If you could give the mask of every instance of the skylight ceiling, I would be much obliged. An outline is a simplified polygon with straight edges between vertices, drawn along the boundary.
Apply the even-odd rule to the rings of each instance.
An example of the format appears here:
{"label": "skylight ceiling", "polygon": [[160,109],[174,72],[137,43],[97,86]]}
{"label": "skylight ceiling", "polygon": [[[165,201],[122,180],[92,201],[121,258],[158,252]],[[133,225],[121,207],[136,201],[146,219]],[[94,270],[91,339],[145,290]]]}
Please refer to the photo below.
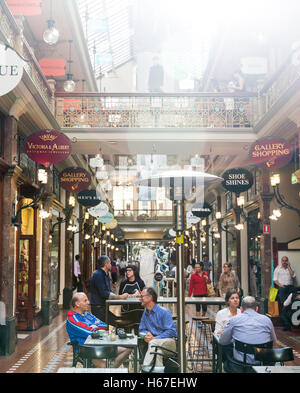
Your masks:
{"label": "skylight ceiling", "polygon": [[100,78],[101,74],[107,73],[115,69],[128,61],[132,58],[131,40],[132,30],[130,24],[131,0],[76,0],[79,12],[82,22],[83,30],[86,37],[87,43],[92,65],[93,65],[96,79]]}

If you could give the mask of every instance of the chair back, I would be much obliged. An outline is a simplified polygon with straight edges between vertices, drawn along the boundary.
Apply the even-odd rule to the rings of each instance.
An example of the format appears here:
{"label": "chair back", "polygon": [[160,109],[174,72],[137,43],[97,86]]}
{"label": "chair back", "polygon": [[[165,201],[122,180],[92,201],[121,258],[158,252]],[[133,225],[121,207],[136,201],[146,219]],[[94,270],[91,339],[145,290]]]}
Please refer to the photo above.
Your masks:
{"label": "chair back", "polygon": [[286,347],[284,348],[277,348],[273,349],[267,348],[254,348],[255,361],[256,360],[261,361],[263,365],[270,365],[270,363],[274,363],[278,362],[282,365],[287,361],[292,361],[294,360],[293,349],[290,347]]}
{"label": "chair back", "polygon": [[249,354],[255,355],[254,354],[254,349],[257,348],[272,348],[273,344],[273,341],[261,344],[250,344],[238,341],[239,340],[235,340],[234,345],[236,350],[243,353],[243,361],[246,365],[247,361],[246,360],[246,355]]}

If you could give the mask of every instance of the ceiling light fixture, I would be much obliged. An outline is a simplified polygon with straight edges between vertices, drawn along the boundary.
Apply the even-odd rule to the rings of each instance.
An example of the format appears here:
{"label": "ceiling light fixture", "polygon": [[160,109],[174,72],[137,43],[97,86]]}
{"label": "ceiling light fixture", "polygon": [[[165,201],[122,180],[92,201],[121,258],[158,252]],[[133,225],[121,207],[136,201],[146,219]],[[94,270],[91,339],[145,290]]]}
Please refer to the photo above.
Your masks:
{"label": "ceiling light fixture", "polygon": [[67,79],[64,83],[64,90],[67,92],[73,92],[75,89],[76,84],[75,83],[73,80],[73,76],[71,72],[71,62],[72,64],[71,55],[71,48],[72,40],[69,40],[69,58],[68,62],[69,66],[67,75]]}
{"label": "ceiling light fixture", "polygon": [[47,22],[48,24],[48,28],[44,31],[43,36],[43,41],[49,45],[54,45],[58,42],[59,36],[59,31],[54,27],[55,23],[54,19],[53,21],[52,10],[52,0],[50,2],[50,18]]}

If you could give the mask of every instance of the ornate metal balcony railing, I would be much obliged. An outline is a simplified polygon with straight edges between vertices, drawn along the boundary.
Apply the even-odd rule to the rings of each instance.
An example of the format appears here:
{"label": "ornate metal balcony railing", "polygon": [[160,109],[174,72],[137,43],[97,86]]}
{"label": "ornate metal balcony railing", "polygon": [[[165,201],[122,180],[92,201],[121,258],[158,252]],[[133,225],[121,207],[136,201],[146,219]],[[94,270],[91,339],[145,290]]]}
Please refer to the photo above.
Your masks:
{"label": "ornate metal balcony railing", "polygon": [[20,55],[28,61],[24,63],[24,69],[27,74],[41,96],[49,109],[54,115],[53,93],[34,55],[32,50],[26,40],[22,35],[20,30],[14,18],[11,14],[5,2],[0,2],[0,40],[3,40],[16,50]]}
{"label": "ornate metal balcony railing", "polygon": [[184,128],[207,127],[229,128],[236,127],[252,127],[256,119],[257,109],[257,95],[253,93],[242,93],[238,94],[228,93],[178,93],[171,94],[163,93],[159,94],[141,93],[122,94],[118,93],[64,93],[56,92],[56,118],[61,127],[100,128],[108,127],[149,128],[157,128],[180,127]]}
{"label": "ornate metal balcony railing", "polygon": [[157,220],[167,219],[171,219],[172,217],[172,209],[132,209],[130,210],[126,209],[116,210],[115,208],[114,212],[114,216],[118,219],[127,219],[131,220],[134,219],[138,221]]}
{"label": "ornate metal balcony railing", "polygon": [[299,79],[300,75],[300,53],[299,49],[292,52],[287,58],[281,66],[266,83],[260,92],[260,115],[261,117],[267,113],[272,107],[288,90]]}

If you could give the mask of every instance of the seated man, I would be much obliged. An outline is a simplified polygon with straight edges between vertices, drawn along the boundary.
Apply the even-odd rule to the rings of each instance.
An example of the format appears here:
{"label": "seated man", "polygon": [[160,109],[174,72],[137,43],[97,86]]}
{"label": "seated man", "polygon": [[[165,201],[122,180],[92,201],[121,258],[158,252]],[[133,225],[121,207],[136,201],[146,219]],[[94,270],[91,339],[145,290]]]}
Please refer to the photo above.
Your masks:
{"label": "seated man", "polygon": [[[87,311],[89,308],[89,301],[85,293],[74,293],[71,304],[72,304],[73,311],[68,311],[67,316],[66,327],[69,337],[71,341],[77,341],[79,345],[83,345],[87,337],[97,330],[107,330],[107,325],[88,312]],[[118,347],[118,355],[116,358],[112,367],[115,368],[119,367],[122,362],[128,357],[132,350],[127,348]],[[94,359],[93,362],[96,367],[102,368],[106,367],[104,360],[98,359]]]}
{"label": "seated man", "polygon": [[[145,309],[145,310],[142,316],[139,328],[139,334],[144,333],[145,335],[144,340],[148,345],[148,349],[143,362],[144,365],[151,365],[154,355],[149,353],[155,351],[154,345],[159,345],[176,352],[176,343],[175,338],[177,338],[177,331],[170,311],[157,305],[157,294],[154,289],[150,287],[143,290],[141,294],[141,304]],[[156,366],[163,366],[163,360],[161,356],[157,356],[156,361]],[[158,352],[163,353],[159,348]]]}
{"label": "seated man", "polygon": [[[243,300],[241,306],[241,314],[237,315],[230,319],[228,324],[224,329],[219,339],[219,343],[222,345],[229,345],[233,340],[234,346],[233,355],[234,359],[243,362],[244,358],[244,354],[236,349],[237,342],[240,342],[254,345],[263,344],[273,341],[273,345],[277,341],[272,321],[266,316],[258,313],[258,307],[254,297],[246,296]],[[251,365],[260,364],[254,360],[254,354],[246,354],[246,363]]]}
{"label": "seated man", "polygon": [[292,325],[291,320],[292,316],[295,311],[291,309],[292,304],[297,300],[300,300],[300,287],[296,287],[294,291],[288,296],[283,305],[284,306],[283,311],[281,315],[284,325],[283,330],[287,331],[292,329]]}

